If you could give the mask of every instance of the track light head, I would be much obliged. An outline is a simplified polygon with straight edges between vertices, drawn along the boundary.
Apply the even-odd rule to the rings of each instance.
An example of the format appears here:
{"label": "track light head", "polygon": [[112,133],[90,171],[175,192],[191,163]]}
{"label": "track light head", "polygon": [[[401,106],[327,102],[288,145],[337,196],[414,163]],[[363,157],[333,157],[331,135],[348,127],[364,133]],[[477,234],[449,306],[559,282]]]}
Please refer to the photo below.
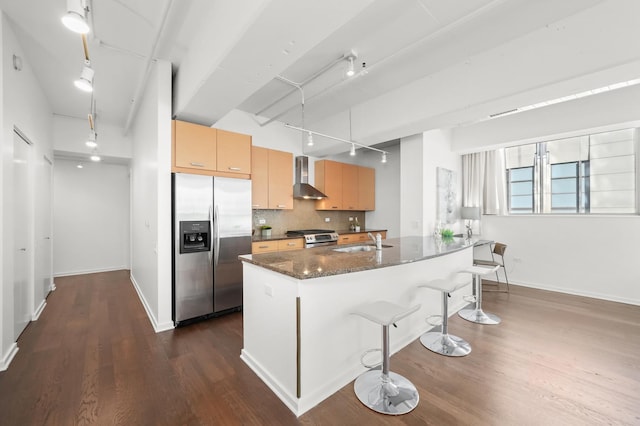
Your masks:
{"label": "track light head", "polygon": [[382,154],[381,163],[387,163],[387,157],[386,152],[383,152]]}
{"label": "track light head", "polygon": [[314,145],[313,136],[311,132],[308,132],[307,139],[307,146],[312,146]]}
{"label": "track light head", "polygon": [[82,70],[80,78],[74,81],[74,85],[79,89],[85,92],[93,92],[93,83],[94,71],[89,65],[85,65]]}
{"label": "track light head", "polygon": [[91,160],[91,161],[95,162],[99,162],[101,161],[101,157],[98,155],[97,154],[93,154],[93,156],[92,154],[90,158]]}
{"label": "track light head", "polygon": [[355,144],[352,143],[351,146],[350,152],[350,156],[355,156],[356,154],[355,148]]}
{"label": "track light head", "polygon": [[61,19],[62,23],[71,31],[82,34],[87,34],[90,30],[86,17],[86,11],[82,0],[67,0],[67,12]]}
{"label": "track light head", "polygon": [[94,131],[91,131],[89,137],[85,143],[87,147],[92,148],[96,148],[97,146],[97,141],[96,143],[97,135]]}
{"label": "track light head", "polygon": [[355,75],[354,62],[354,56],[350,56],[346,59],[348,59],[349,63],[346,73],[347,78],[348,77],[352,77]]}

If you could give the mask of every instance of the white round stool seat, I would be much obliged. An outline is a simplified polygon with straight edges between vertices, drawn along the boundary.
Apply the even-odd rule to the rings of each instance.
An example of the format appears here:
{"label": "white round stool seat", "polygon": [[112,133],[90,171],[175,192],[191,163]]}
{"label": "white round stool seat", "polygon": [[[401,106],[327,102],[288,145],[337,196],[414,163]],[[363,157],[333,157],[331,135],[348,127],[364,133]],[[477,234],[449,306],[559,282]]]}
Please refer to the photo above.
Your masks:
{"label": "white round stool seat", "polygon": [[383,333],[382,350],[383,354],[382,369],[377,368],[369,370],[357,377],[354,383],[354,391],[359,400],[370,409],[383,414],[396,415],[408,413],[418,405],[419,397],[416,387],[406,378],[398,374],[389,371],[389,326],[419,309],[420,305],[413,306],[408,308],[384,301],[380,301],[361,306],[353,314],[358,315],[382,326]]}

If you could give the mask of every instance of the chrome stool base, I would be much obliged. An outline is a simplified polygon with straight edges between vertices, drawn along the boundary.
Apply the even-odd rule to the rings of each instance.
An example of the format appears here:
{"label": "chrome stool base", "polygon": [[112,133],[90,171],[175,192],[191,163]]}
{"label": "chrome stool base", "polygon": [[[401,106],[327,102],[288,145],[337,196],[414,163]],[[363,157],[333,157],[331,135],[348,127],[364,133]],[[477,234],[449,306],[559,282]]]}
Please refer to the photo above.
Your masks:
{"label": "chrome stool base", "polygon": [[467,356],[471,351],[471,347],[469,343],[463,339],[454,335],[447,334],[443,334],[440,332],[427,332],[420,337],[420,341],[425,348],[442,355],[454,357]]}
{"label": "chrome stool base", "polygon": [[400,415],[405,414],[411,411],[417,406],[419,399],[417,388],[408,380],[399,374],[390,371],[385,381],[381,369],[373,369],[362,374],[355,380],[354,387],[355,394],[362,403],[370,409],[379,413],[390,415]]}
{"label": "chrome stool base", "polygon": [[482,324],[493,325],[498,324],[502,321],[497,315],[489,313],[485,313],[482,309],[463,309],[458,312],[459,316],[464,319],[471,322]]}

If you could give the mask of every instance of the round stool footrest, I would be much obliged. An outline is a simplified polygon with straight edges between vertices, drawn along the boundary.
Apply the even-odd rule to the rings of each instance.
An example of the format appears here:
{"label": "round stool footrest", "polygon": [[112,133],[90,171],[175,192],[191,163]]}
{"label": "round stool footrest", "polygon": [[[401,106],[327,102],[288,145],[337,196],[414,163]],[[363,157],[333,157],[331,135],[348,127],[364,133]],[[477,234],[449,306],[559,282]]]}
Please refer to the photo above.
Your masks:
{"label": "round stool footrest", "polygon": [[373,349],[369,349],[362,353],[360,360],[361,364],[366,368],[371,369],[379,366],[383,363],[381,359],[378,363],[372,364],[370,365],[365,363],[364,358],[369,354],[375,352],[381,352],[383,351],[379,348],[375,348]]}
{"label": "round stool footrest", "polygon": [[477,301],[477,297],[474,295],[465,295],[467,296],[463,296],[463,300],[470,303],[473,303]]}
{"label": "round stool footrest", "polygon": [[[442,325],[443,319],[442,320],[442,315],[436,314],[438,315],[432,315],[425,318],[425,323],[426,321],[429,325],[436,326]],[[435,319],[436,318],[439,320],[434,321],[431,319]]]}

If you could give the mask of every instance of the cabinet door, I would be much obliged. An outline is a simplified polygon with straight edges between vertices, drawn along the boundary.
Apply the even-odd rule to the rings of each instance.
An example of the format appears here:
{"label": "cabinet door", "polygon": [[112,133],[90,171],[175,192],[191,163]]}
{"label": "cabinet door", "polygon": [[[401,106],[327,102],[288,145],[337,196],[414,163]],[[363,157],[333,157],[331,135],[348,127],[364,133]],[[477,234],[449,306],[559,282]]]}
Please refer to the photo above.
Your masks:
{"label": "cabinet door", "polygon": [[173,122],[174,128],[174,166],[193,169],[212,171],[216,171],[217,157],[216,151],[217,139],[217,133],[216,129],[191,123],[176,120]]}
{"label": "cabinet door", "polygon": [[269,170],[268,177],[269,199],[269,209],[293,209],[293,154],[291,153],[274,150],[268,150],[268,158]]}
{"label": "cabinet door", "polygon": [[358,183],[359,167],[358,166],[349,164],[342,164],[343,173],[342,182],[342,204],[343,210],[359,210],[358,202],[359,194],[358,195],[359,187]]}
{"label": "cabinet door", "polygon": [[243,174],[251,174],[251,147],[252,143],[251,136],[222,130],[217,130],[217,169],[219,172]]}
{"label": "cabinet door", "polygon": [[267,148],[257,147],[252,147],[251,166],[252,194],[252,209],[268,209],[268,204],[269,186],[268,165],[269,151]]}
{"label": "cabinet door", "polygon": [[342,184],[343,180],[342,163],[326,160],[315,161],[315,187],[325,194],[327,198],[316,201],[316,210],[342,210]]}
{"label": "cabinet door", "polygon": [[304,248],[304,238],[297,238],[295,239],[278,240],[278,251],[284,251],[295,250]]}
{"label": "cabinet door", "polygon": [[358,206],[357,210],[366,211],[371,211],[375,210],[375,169],[367,167],[358,167]]}
{"label": "cabinet door", "polygon": [[272,241],[256,242],[252,242],[252,254],[266,253],[278,251],[278,240],[270,240]]}

